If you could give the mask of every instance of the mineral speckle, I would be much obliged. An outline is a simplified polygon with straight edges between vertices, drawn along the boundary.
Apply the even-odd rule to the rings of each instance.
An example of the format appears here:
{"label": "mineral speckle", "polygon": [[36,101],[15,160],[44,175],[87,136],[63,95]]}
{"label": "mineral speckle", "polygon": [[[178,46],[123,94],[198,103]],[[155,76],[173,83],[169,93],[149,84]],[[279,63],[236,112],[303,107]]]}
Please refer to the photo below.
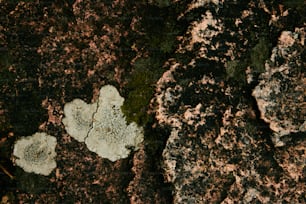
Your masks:
{"label": "mineral speckle", "polygon": [[[247,10],[241,11],[242,16],[237,18],[234,26],[230,27],[227,20],[215,13],[207,11],[198,21],[191,26],[186,34],[189,38],[183,37],[178,52],[183,53],[189,53],[192,49],[193,57],[184,60],[172,59],[167,62],[167,70],[158,81],[155,96],[156,118],[160,126],[170,128],[170,133],[162,155],[165,180],[173,184],[174,203],[279,203],[284,201],[298,203],[305,201],[304,170],[305,162],[303,158],[305,151],[302,138],[284,149],[275,149],[274,144],[270,142],[269,135],[273,139],[275,135],[269,132],[267,125],[258,122],[255,109],[246,90],[240,89],[220,76],[226,67],[226,61],[238,58],[245,48],[249,41],[248,37],[241,36],[241,41],[223,43],[220,37],[232,31],[239,24],[238,29],[254,16],[253,5]],[[263,118],[268,122],[277,122],[280,129],[289,128],[287,133],[300,131],[304,124],[304,101],[305,89],[303,63],[300,59],[303,49],[302,45],[304,37],[304,29],[297,29],[296,33],[284,32],[280,37],[283,46],[272,50],[273,64],[267,65],[267,71],[260,76],[260,81],[253,94],[258,101],[257,93],[265,88],[267,97],[262,97],[265,103],[270,103],[270,109],[265,111]],[[260,5],[264,12],[268,12],[265,5]],[[285,55],[281,60],[275,52]],[[251,66],[245,66],[245,71],[255,68]],[[281,120],[277,117],[285,117],[287,111],[287,116],[285,120]],[[262,103],[258,103],[259,109],[263,110]],[[291,153],[295,156],[289,159]],[[276,130],[270,125],[271,130]]]}

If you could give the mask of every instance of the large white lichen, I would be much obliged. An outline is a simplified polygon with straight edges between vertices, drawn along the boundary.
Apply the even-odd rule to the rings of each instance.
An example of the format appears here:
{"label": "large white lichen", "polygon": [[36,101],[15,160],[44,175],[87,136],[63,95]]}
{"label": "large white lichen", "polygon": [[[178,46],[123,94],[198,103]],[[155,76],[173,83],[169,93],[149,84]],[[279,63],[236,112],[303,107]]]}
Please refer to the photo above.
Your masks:
{"label": "large white lichen", "polygon": [[119,159],[128,157],[131,150],[131,148],[138,149],[138,145],[143,141],[143,129],[138,127],[135,123],[127,124],[125,117],[120,109],[125,99],[119,95],[119,93],[115,87],[110,85],[107,85],[101,88],[98,102],[93,104],[87,104],[83,101],[79,99],[76,99],[65,105],[64,109],[65,117],[63,123],[67,131],[72,137],[81,142],[85,142],[89,150],[96,153],[103,158],[107,158],[112,161],[115,161]]}
{"label": "large white lichen", "polygon": [[16,158],[15,163],[19,166],[25,171],[30,173],[32,172],[38,174],[45,175],[45,176],[49,175],[56,166],[55,156],[56,156],[55,148],[57,143],[56,138],[45,133],[35,133],[33,136],[23,137],[16,142],[14,146],[13,154]]}

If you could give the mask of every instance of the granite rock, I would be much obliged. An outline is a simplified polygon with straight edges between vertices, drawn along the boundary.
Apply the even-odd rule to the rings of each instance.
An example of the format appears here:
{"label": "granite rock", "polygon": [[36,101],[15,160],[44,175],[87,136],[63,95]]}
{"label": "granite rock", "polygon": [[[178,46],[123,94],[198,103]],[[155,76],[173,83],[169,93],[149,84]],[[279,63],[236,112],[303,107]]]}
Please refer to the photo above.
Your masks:
{"label": "granite rock", "polygon": [[306,102],[306,91],[305,62],[302,58],[302,53],[305,53],[305,28],[296,28],[296,32],[287,31],[283,31],[280,36],[278,41],[278,45],[272,50],[272,54],[270,59],[266,64],[266,71],[260,75],[261,80],[254,90],[252,95],[255,97],[259,109],[261,113],[261,117],[265,122],[269,123],[270,127],[274,132],[272,139],[275,146],[283,146],[291,138],[289,133],[306,132]]}
{"label": "granite rock", "polygon": [[[266,17],[272,14],[263,0],[258,4],[251,3],[244,7],[236,8],[241,16],[230,24],[225,16],[219,16],[217,11],[224,12],[215,5],[211,4],[205,7],[206,12],[192,22],[186,34],[180,38],[181,42],[177,52],[185,56],[184,60],[177,58],[169,59],[166,65],[168,69],[158,81],[154,100],[156,119],[159,125],[171,130],[162,155],[162,160],[165,181],[171,183],[173,187],[174,203],[280,203],[284,202],[301,203],[305,202],[305,161],[304,157],[305,153],[304,138],[297,139],[284,149],[276,148],[270,139],[271,133],[268,125],[259,119],[256,106],[252,100],[251,91],[247,91],[256,80],[255,76],[258,72],[251,63],[246,65],[243,71],[253,70],[253,76],[249,87],[239,86],[223,76],[227,69],[226,62],[240,58],[250,45],[252,37],[243,35],[250,19],[255,20],[261,14]],[[292,87],[298,97],[296,103],[300,111],[303,105],[303,74],[292,68],[294,78],[298,79]],[[301,65],[299,58],[302,52],[293,49],[289,54],[293,56],[296,65]],[[304,121],[304,114],[293,116],[293,120],[298,119],[298,126],[293,128],[299,130]],[[225,2],[222,6],[226,8],[233,6]],[[192,15],[187,12],[182,14],[181,18]],[[301,45],[296,44],[298,50],[302,49]],[[289,159],[289,154],[293,154],[293,158]],[[281,80],[288,79],[284,75]],[[264,72],[260,77],[267,76]],[[270,74],[265,80],[270,80]],[[260,35],[257,30],[255,35]]]}
{"label": "granite rock", "polygon": [[[300,33],[305,23],[305,11],[300,0],[293,3],[289,1],[248,0],[242,1],[204,0],[186,1],[182,0],[118,1],[18,1],[2,0],[0,6],[2,17],[0,28],[0,52],[8,56],[9,65],[1,68],[1,94],[6,97],[0,97],[1,107],[12,107],[5,111],[5,122],[18,121],[6,130],[11,133],[1,132],[1,142],[11,140],[21,135],[30,135],[38,129],[56,137],[57,167],[48,177],[44,177],[48,185],[32,187],[37,189],[49,186],[38,193],[24,192],[18,182],[24,178],[14,175],[16,180],[4,181],[11,179],[5,174],[1,174],[0,184],[7,195],[13,194],[15,199],[12,203],[188,203],[305,203],[305,136],[299,131],[279,138],[287,144],[277,148],[270,139],[275,137],[268,124],[261,119],[257,104],[251,93],[263,78],[257,78],[265,70],[264,61],[269,58],[282,32]],[[143,108],[157,116],[146,125],[144,141],[134,155],[112,162],[90,151],[84,143],[75,141],[67,134],[61,121],[64,116],[63,106],[77,97],[90,105],[99,99],[99,89],[106,84],[115,84],[122,96],[127,97],[132,90],[130,84],[135,62],[150,60],[140,67],[154,72],[154,77],[161,79],[148,80],[151,89],[157,88],[150,107]],[[293,52],[281,49],[294,56],[289,61],[305,62],[297,42],[292,48],[301,54],[301,61]],[[282,59],[276,64],[268,65],[273,69],[287,63]],[[27,129],[28,134],[21,134],[18,130]],[[45,109],[41,112],[37,111],[41,104]]]}

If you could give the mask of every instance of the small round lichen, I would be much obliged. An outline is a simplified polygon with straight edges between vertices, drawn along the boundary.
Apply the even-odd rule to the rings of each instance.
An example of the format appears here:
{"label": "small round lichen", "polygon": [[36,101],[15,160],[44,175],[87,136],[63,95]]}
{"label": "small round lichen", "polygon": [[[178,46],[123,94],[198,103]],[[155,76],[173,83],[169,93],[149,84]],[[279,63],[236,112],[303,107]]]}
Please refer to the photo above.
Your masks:
{"label": "small round lichen", "polygon": [[56,163],[54,159],[56,155],[55,149],[56,143],[56,138],[45,133],[35,133],[33,136],[23,137],[16,142],[14,146],[13,154],[16,158],[15,163],[19,166],[25,171],[30,173],[32,172],[38,174],[44,175],[46,176],[50,174],[55,167],[56,169]]}

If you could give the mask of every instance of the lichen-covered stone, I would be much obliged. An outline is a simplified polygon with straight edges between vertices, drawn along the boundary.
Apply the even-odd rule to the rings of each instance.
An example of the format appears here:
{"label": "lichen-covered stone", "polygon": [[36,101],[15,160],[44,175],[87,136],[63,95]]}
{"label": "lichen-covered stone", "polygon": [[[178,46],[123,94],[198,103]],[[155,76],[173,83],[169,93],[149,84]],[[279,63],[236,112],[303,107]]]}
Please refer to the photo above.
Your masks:
{"label": "lichen-covered stone", "polygon": [[119,159],[128,157],[131,149],[137,150],[139,145],[143,140],[143,128],[138,127],[136,123],[131,123],[128,125],[124,116],[121,110],[124,100],[114,86],[106,85],[101,88],[98,102],[91,104],[87,104],[83,101],[79,99],[76,99],[65,105],[64,110],[66,116],[63,120],[66,130],[71,136],[80,142],[85,142],[89,150],[96,153],[103,158],[107,158],[112,161],[115,161]]}
{"label": "lichen-covered stone", "polygon": [[55,158],[56,154],[55,149],[57,143],[56,138],[45,133],[35,133],[33,136],[23,137],[15,142],[13,154],[16,158],[15,162],[19,166],[24,169],[24,171],[31,173],[31,172],[47,176],[52,172],[52,170],[56,168],[56,163]]}
{"label": "lichen-covered stone", "polygon": [[306,92],[305,63],[301,57],[302,53],[305,52],[305,28],[296,29],[297,32],[283,31],[279,38],[278,45],[272,51],[272,55],[270,61],[266,65],[266,71],[260,75],[261,80],[253,91],[253,95],[257,101],[258,107],[261,113],[261,117],[265,122],[269,123],[270,127],[274,132],[272,140],[276,146],[283,146],[286,142],[283,138],[291,133],[302,132],[306,132],[306,122],[305,118],[306,114],[306,107],[305,100]]}
{"label": "lichen-covered stone", "polygon": [[[3,184],[6,174],[1,175],[1,185],[17,198],[10,203],[100,203],[128,203],[129,197],[131,203],[173,203],[171,199],[167,201],[159,199],[166,186],[161,181],[159,163],[165,168],[169,160],[177,163],[174,169],[169,168],[169,175],[177,177],[168,183],[174,187],[165,191],[172,191],[176,202],[182,198],[199,203],[305,203],[305,137],[301,134],[291,134],[293,139],[281,148],[274,148],[270,141],[270,126],[258,119],[257,109],[250,92],[257,82],[257,72],[254,68],[264,68],[265,52],[258,53],[266,41],[275,47],[278,36],[284,30],[291,30],[305,24],[303,0],[291,1],[247,0],[243,1],[201,0],[186,1],[182,0],[151,0],[144,4],[133,1],[60,1],[55,4],[49,1],[24,1],[14,2],[7,0],[1,0],[0,13],[9,14],[3,20],[0,34],[2,50],[8,49],[12,53],[14,63],[6,70],[10,73],[9,84],[5,81],[1,91],[6,97],[1,98],[7,105],[12,104],[12,109],[16,110],[16,94],[29,104],[33,101],[24,89],[41,96],[38,105],[44,100],[51,104],[48,113],[57,118],[55,123],[45,120],[42,114],[36,114],[44,124],[39,126],[40,131],[47,130],[59,136],[63,133],[60,125],[62,118],[62,103],[77,98],[89,98],[94,91],[93,102],[101,86],[109,82],[116,82],[125,93],[127,108],[135,95],[146,92],[128,87],[135,60],[151,58],[160,59],[158,66],[144,65],[147,70],[153,70],[157,77],[161,76],[157,69],[162,71],[173,66],[163,66],[164,59],[175,58],[179,68],[168,72],[174,77],[170,83],[156,85],[162,89],[156,93],[160,100],[158,114],[160,126],[152,121],[152,128],[163,129],[156,134],[159,140],[166,140],[172,131],[163,158],[160,153],[165,145],[156,143],[159,152],[150,151],[151,141],[147,140],[153,135],[146,129],[146,140],[143,147],[132,157],[114,163],[100,158],[97,154],[90,153],[84,143],[77,143],[64,133],[57,146],[57,157],[58,167],[48,180],[51,184],[47,192],[33,194],[24,190],[13,181],[10,186]],[[243,84],[247,89],[238,89],[238,82],[244,80],[246,67],[248,71],[248,84]],[[140,118],[137,110],[144,110],[143,102],[138,108],[128,109],[131,117],[137,111],[135,118]],[[22,118],[32,118],[32,114],[25,115],[21,104],[17,111]],[[185,42],[179,51],[174,50],[176,39]],[[10,119],[21,121],[10,109],[7,113]],[[18,135],[17,126],[12,124],[10,135]],[[185,32],[187,24],[189,35],[177,36]],[[199,41],[195,42],[191,37],[199,35]],[[148,85],[155,87],[157,82],[153,80]],[[204,76],[208,83],[199,82]],[[204,20],[210,20],[210,24],[205,24]],[[7,139],[5,132],[1,139]],[[227,76],[222,75],[224,68]],[[268,47],[269,56],[272,49]],[[215,74],[221,70],[220,76]],[[210,59],[215,62],[207,63]],[[172,121],[177,129],[171,125]],[[190,44],[190,40],[196,43]]]}
{"label": "lichen-covered stone", "polygon": [[93,121],[93,126],[88,135],[85,142],[90,151],[96,152],[100,157],[107,158],[112,161],[115,161],[119,159],[128,157],[132,147],[133,148],[138,149],[138,145],[143,141],[143,130],[136,125],[136,123],[132,123],[128,125],[123,114],[121,110],[122,104],[123,106],[124,98],[119,95],[119,93],[115,87],[108,85],[101,88],[97,111],[94,115]]}
{"label": "lichen-covered stone", "polygon": [[95,113],[97,109],[97,105],[96,103],[90,104],[85,103],[83,100],[79,99],[74,99],[72,102],[65,104],[64,111],[65,117],[62,121],[65,126],[67,133],[80,142],[84,142],[92,125],[94,111]]}

